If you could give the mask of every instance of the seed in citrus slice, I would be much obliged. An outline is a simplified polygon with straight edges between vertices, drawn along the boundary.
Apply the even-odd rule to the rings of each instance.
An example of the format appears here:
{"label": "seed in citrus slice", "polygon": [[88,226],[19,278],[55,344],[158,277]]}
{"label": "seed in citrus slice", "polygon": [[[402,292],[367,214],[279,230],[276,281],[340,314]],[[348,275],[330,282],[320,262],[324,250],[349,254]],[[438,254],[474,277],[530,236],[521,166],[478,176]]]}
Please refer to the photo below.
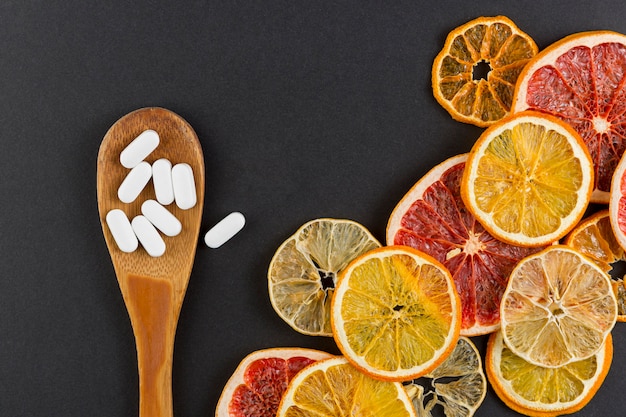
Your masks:
{"label": "seed in citrus slice", "polygon": [[331,305],[333,335],[340,350],[353,365],[365,373],[376,378],[397,381],[404,381],[418,377],[436,368],[453,350],[459,336],[461,317],[461,305],[452,277],[446,268],[432,257],[407,246],[386,246],[366,253],[357,258],[341,273]]}
{"label": "seed in citrus slice", "polygon": [[592,197],[593,202],[608,203],[611,178],[616,166],[626,147],[623,125],[626,121],[626,35],[608,31],[593,31],[573,34],[564,38],[541,51],[529,62],[520,75],[515,90],[512,109],[517,112],[529,109],[545,112],[560,118],[568,123],[579,133],[589,150],[594,164],[595,174],[594,191]]}
{"label": "seed in citrus slice", "polygon": [[466,206],[484,227],[497,238],[520,246],[538,246],[550,244],[562,237],[574,227],[582,217],[588,205],[593,184],[593,167],[588,151],[577,133],[568,125],[556,118],[536,112],[523,112],[512,116],[486,129],[473,146],[467,161],[461,185],[461,195]]}
{"label": "seed in citrus slice", "polygon": [[485,361],[486,372],[490,383],[498,397],[512,409],[524,415],[546,417],[570,414],[580,410],[592,399],[603,382],[612,362],[613,350],[612,339],[610,333],[598,352],[588,358],[555,368],[546,368],[531,364],[513,353],[504,342],[501,332],[496,332],[489,337]]}
{"label": "seed in citrus slice", "polygon": [[570,233],[566,238],[564,242],[566,245],[578,250],[585,255],[595,261],[602,270],[608,273],[611,278],[612,287],[617,300],[618,312],[617,321],[622,322],[626,322],[626,287],[623,278],[623,273],[618,272],[626,262],[626,253],[616,240],[615,235],[612,229],[609,214],[609,210],[605,209],[597,212],[582,220]]}
{"label": "seed in citrus slice", "polygon": [[343,356],[331,359],[320,361],[303,369],[290,383],[279,406],[276,417],[304,417],[337,416],[368,417],[374,416],[391,417],[416,417],[410,400],[402,385],[397,382],[382,381],[374,379],[355,369]]}
{"label": "seed in citrus slice", "polygon": [[593,261],[576,250],[564,245],[554,245],[522,260],[513,271],[503,297],[501,307],[501,327],[505,343],[516,355],[533,364],[545,367],[559,367],[591,356],[597,352],[615,324],[617,315],[617,304],[608,275]]}
{"label": "seed in citrus slice", "polygon": [[462,316],[461,335],[474,336],[493,332],[500,327],[500,300],[506,286],[510,272],[520,259],[541,249],[521,247],[500,241],[487,232],[467,209],[460,196],[460,184],[468,154],[462,154],[448,159],[435,167],[421,178],[400,201],[391,214],[387,227],[387,244],[410,246],[432,256],[444,265],[452,273],[462,304]]}
{"label": "seed in citrus slice", "polygon": [[331,354],[321,351],[303,348],[268,348],[251,353],[242,360],[226,384],[218,401],[216,412],[216,417],[242,417],[246,416],[263,417],[275,417],[282,396],[290,380],[303,368],[317,361],[332,358]]}
{"label": "seed in citrus slice", "polygon": [[309,335],[332,336],[330,320],[330,302],[336,284],[337,274],[359,255],[381,245],[364,226],[350,220],[324,218],[310,221],[302,226],[277,249],[270,263],[268,273],[268,285],[271,304],[280,317],[298,332]]}
{"label": "seed in citrus slice", "polygon": [[432,87],[435,98],[450,114],[455,120],[483,127],[487,126],[508,115],[511,107],[515,83],[524,65],[537,53],[538,49],[532,38],[522,31],[509,19],[503,16],[481,17],[466,23],[450,32],[441,51],[434,60],[432,71]]}
{"label": "seed in citrus slice", "polygon": [[[418,417],[430,417],[438,405],[444,413],[438,414],[450,417],[472,417],[486,396],[487,384],[478,349],[468,337],[460,337],[453,352],[438,367],[421,378],[404,386],[411,398]],[[430,379],[430,388],[424,387],[423,379]]]}

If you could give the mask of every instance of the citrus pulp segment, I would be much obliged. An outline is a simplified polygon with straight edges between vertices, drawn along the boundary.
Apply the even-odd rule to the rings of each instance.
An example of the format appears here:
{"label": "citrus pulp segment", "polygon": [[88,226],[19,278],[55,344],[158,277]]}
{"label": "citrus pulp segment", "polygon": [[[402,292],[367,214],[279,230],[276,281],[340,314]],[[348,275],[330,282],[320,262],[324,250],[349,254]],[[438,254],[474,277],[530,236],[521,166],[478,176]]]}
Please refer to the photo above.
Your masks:
{"label": "citrus pulp segment", "polygon": [[483,226],[499,239],[521,246],[540,246],[549,244],[561,238],[575,226],[582,217],[588,205],[593,185],[593,168],[589,153],[577,133],[568,125],[556,118],[535,112],[524,112],[512,116],[486,129],[473,146],[467,161],[461,185],[461,195],[467,207]]}
{"label": "citrus pulp segment", "polygon": [[466,208],[460,196],[461,180],[468,154],[462,154],[448,159],[435,167],[421,178],[407,193],[393,210],[387,225],[387,244],[410,246],[432,256],[440,262],[452,273],[462,306],[462,316],[461,335],[472,336],[493,332],[500,327],[500,300],[506,286],[510,272],[519,260],[542,248],[527,248],[506,243],[493,237]]}
{"label": "citrus pulp segment", "polygon": [[370,377],[357,370],[343,356],[318,362],[302,370],[290,383],[279,406],[276,417],[304,417],[337,416],[369,417],[373,416],[388,417],[416,417],[410,400],[402,385],[397,382],[380,381]]}
{"label": "citrus pulp segment", "polygon": [[250,354],[243,359],[227,382],[218,401],[215,417],[242,417],[246,416],[265,417],[274,417],[283,394],[290,380],[303,368],[317,361],[332,358],[333,355],[318,350],[302,348],[270,348],[257,351]]}
{"label": "citrus pulp segment", "polygon": [[418,377],[436,368],[454,348],[459,337],[461,317],[461,305],[452,277],[446,268],[433,258],[412,248],[403,246],[388,246],[369,251],[353,261],[340,275],[331,307],[333,335],[340,350],[353,365],[367,374],[381,379],[404,381]]}
{"label": "citrus pulp segment", "polygon": [[[508,115],[511,107],[515,83],[524,65],[537,53],[538,49],[532,38],[522,31],[509,19],[503,16],[495,17],[480,17],[454,29],[447,37],[444,46],[434,61],[432,71],[432,87],[435,98],[450,114],[455,120],[483,127],[487,126]],[[480,74],[482,67],[487,74]]]}
{"label": "citrus pulp segment", "polygon": [[613,172],[626,147],[626,138],[623,126],[626,121],[626,35],[608,31],[592,31],[572,34],[544,49],[531,60],[520,75],[515,90],[512,109],[515,112],[531,109],[551,114],[567,122],[578,132],[589,149],[595,167],[595,180],[592,202],[608,203],[610,183]]}
{"label": "citrus pulp segment", "polygon": [[626,263],[626,254],[624,250],[617,241],[611,225],[609,214],[609,210],[605,209],[597,212],[582,220],[570,233],[564,241],[566,245],[578,250],[585,255],[595,261],[601,269],[609,274],[616,299],[618,312],[617,321],[622,322],[626,322],[626,287],[621,273],[616,272],[612,272],[613,268],[619,270],[619,265]]}
{"label": "citrus pulp segment", "polygon": [[562,245],[554,245],[522,260],[513,271],[503,297],[501,305],[501,327],[505,343],[516,355],[533,364],[544,367],[559,367],[591,356],[598,351],[615,324],[617,315],[617,304],[608,275],[593,261],[572,248]]}
{"label": "citrus pulp segment", "polygon": [[346,267],[357,256],[381,245],[364,226],[350,220],[324,218],[313,220],[303,225],[277,249],[270,263],[268,273],[268,286],[271,304],[280,317],[296,330],[309,335],[332,336],[330,320],[330,303],[334,290],[338,273]]}
{"label": "citrus pulp segment", "polygon": [[609,334],[601,349],[595,354],[588,358],[555,368],[546,368],[531,364],[513,353],[504,342],[501,332],[496,332],[489,337],[485,361],[485,367],[489,381],[499,398],[512,409],[524,415],[546,417],[573,413],[583,408],[594,396],[606,377],[612,361],[613,351],[612,338]]}
{"label": "citrus pulp segment", "polygon": [[468,337],[460,337],[454,350],[438,367],[423,376],[431,381],[431,387],[427,388],[417,380],[405,385],[406,390],[411,398],[417,413],[418,417],[432,417],[434,409],[439,405],[446,417],[472,417],[486,396],[487,388],[487,383],[481,362],[481,358],[477,348]]}

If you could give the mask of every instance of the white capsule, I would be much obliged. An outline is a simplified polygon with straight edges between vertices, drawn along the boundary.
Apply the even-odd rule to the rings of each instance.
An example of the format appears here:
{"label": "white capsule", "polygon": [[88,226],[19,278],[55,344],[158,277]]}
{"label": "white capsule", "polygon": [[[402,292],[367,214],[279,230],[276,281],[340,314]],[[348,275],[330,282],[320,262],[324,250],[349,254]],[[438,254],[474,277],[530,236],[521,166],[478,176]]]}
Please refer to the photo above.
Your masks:
{"label": "white capsule", "polygon": [[194,207],[197,201],[194,176],[191,166],[185,163],[178,163],[172,169],[172,179],[175,201],[178,207],[184,210]]}
{"label": "white capsule", "polygon": [[106,214],[106,222],[113,237],[119,249],[123,252],[130,253],[136,250],[138,246],[138,240],[126,215],[121,209],[113,209]]}
{"label": "white capsule", "polygon": [[232,212],[209,230],[205,235],[204,239],[207,246],[211,248],[218,248],[235,235],[245,226],[245,218],[243,214],[239,212]]}
{"label": "white capsule", "polygon": [[131,203],[138,197],[149,181],[152,175],[152,169],[149,163],[145,162],[142,162],[134,167],[127,175],[118,189],[118,198],[125,203]]}
{"label": "white capsule", "polygon": [[168,205],[174,202],[174,195],[172,181],[172,163],[168,160],[163,158],[153,162],[152,169],[153,182],[156,198],[159,203],[163,205]]}
{"label": "white capsule", "polygon": [[120,161],[123,166],[130,169],[135,167],[147,157],[151,153],[156,149],[160,141],[158,133],[153,130],[145,130],[132,141],[127,146],[120,154]]}
{"label": "white capsule", "polygon": [[164,254],[165,250],[165,243],[152,223],[145,217],[141,215],[137,215],[131,222],[132,228],[138,239],[148,254],[153,257],[158,257]]}
{"label": "white capsule", "polygon": [[141,207],[142,214],[159,230],[166,235],[172,237],[178,235],[182,229],[182,225],[178,219],[163,206],[154,200],[146,200]]}

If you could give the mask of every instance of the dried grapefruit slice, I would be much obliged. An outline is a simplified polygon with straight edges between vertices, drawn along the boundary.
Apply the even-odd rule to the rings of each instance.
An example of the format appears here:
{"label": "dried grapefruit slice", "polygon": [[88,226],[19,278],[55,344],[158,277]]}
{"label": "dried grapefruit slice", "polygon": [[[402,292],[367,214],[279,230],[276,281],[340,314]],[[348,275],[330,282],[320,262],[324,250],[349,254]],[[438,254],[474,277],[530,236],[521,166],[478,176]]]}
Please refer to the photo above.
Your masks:
{"label": "dried grapefruit slice", "polygon": [[276,417],[310,417],[333,416],[372,417],[370,416],[416,417],[410,400],[401,383],[376,380],[358,371],[343,356],[331,359],[320,361],[303,369],[291,382],[286,390],[277,413]]}
{"label": "dried grapefruit slice", "polygon": [[512,273],[501,303],[501,327],[505,343],[516,355],[533,364],[544,367],[560,367],[591,356],[599,350],[615,324],[617,315],[617,304],[608,275],[592,260],[566,245],[554,245],[522,260]]}
{"label": "dried grapefruit slice", "polygon": [[450,114],[456,120],[484,127],[489,125],[509,114],[516,80],[525,64],[537,53],[537,46],[530,36],[523,32],[509,19],[503,16],[481,17],[466,23],[450,32],[441,51],[434,60],[432,71],[432,87],[435,98]]}
{"label": "dried grapefruit slice", "polygon": [[421,178],[400,201],[391,214],[387,227],[387,244],[410,246],[432,256],[444,265],[452,273],[462,304],[462,316],[461,335],[474,336],[493,332],[500,327],[500,300],[506,286],[510,272],[519,260],[541,249],[522,247],[503,242],[495,238],[484,228],[466,208],[460,196],[460,184],[468,154],[462,154],[448,159],[435,167]]}
{"label": "dried grapefruit slice", "polygon": [[461,195],[467,207],[483,226],[499,239],[522,246],[540,246],[550,244],[567,234],[581,219],[588,205],[593,185],[593,168],[590,156],[579,135],[568,125],[559,119],[537,112],[521,112],[486,129],[473,146],[467,161],[461,185]]}
{"label": "dried grapefruit slice", "polygon": [[290,380],[303,368],[317,361],[332,358],[331,354],[313,349],[299,348],[270,348],[257,351],[250,354],[243,359],[227,382],[218,401],[215,417],[242,417],[246,416],[263,417],[275,417],[282,396],[287,387]]}
{"label": "dried grapefruit slice", "polygon": [[545,368],[531,364],[513,353],[504,343],[501,331],[490,335],[487,348],[485,366],[488,378],[495,392],[502,401],[512,409],[527,416],[548,417],[573,413],[580,410],[591,401],[607,375],[612,361],[613,349],[612,339],[610,333],[599,351],[589,358],[556,368]]}
{"label": "dried grapefruit slice", "polygon": [[335,341],[344,355],[356,368],[375,378],[398,381],[406,381],[420,376],[436,368],[453,351],[459,336],[461,317],[461,304],[449,271],[432,257],[407,246],[388,246],[368,251],[356,259],[341,273],[331,305],[331,322]]}
{"label": "dried grapefruit slice", "polygon": [[622,275],[619,271],[626,262],[626,253],[617,241],[611,225],[608,208],[597,212],[584,219],[569,234],[564,241],[565,244],[576,249],[596,262],[601,269],[609,274],[615,295],[617,300],[618,312],[617,321],[626,322],[626,287]]}
{"label": "dried grapefruit slice", "polygon": [[624,126],[626,119],[626,35],[608,31],[592,31],[579,33],[568,36],[544,49],[531,60],[520,75],[515,90],[512,108],[514,112],[531,109],[551,114],[567,122],[578,132],[589,149],[595,167],[595,180],[592,202],[608,203],[611,177],[626,147],[626,133]]}
{"label": "dried grapefruit slice", "polygon": [[359,255],[381,245],[364,226],[350,220],[324,218],[310,221],[299,228],[295,233],[282,243],[275,253],[270,263],[268,273],[268,286],[271,304],[280,317],[298,332],[309,335],[332,336],[330,320],[330,305],[336,282],[337,274]]}

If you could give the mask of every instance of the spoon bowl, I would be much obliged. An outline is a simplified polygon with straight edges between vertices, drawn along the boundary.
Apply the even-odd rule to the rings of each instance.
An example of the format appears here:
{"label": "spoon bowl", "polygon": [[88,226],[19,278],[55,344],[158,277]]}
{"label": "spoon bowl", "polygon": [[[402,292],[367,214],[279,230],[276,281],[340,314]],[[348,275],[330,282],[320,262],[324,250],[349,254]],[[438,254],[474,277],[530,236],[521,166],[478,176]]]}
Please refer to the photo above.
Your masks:
{"label": "spoon bowl", "polygon": [[[119,119],[108,131],[104,137],[99,150],[97,164],[97,193],[99,214],[105,239],[134,333],[137,352],[139,379],[139,417],[172,417],[172,368],[174,340],[178,320],[193,264],[199,236],[204,197],[204,161],[200,143],[194,131],[186,121],[171,111],[161,108],[144,108],[132,112]],[[120,162],[120,153],[136,136],[149,129],[156,131],[160,137],[160,144],[145,160],[151,164],[161,158],[166,158],[173,164],[185,162],[190,165],[194,173],[197,201],[195,206],[186,210],[179,209],[174,203],[166,207],[182,224],[182,230],[179,235],[172,237],[162,236],[166,245],[165,253],[159,257],[151,257],[141,246],[135,251],[130,253],[122,252],[118,247],[106,223],[105,217],[110,210],[122,209],[130,220],[141,213],[141,206],[144,201],[155,198],[154,187],[149,183],[134,202],[126,204],[119,200],[117,190],[129,171]]]}

